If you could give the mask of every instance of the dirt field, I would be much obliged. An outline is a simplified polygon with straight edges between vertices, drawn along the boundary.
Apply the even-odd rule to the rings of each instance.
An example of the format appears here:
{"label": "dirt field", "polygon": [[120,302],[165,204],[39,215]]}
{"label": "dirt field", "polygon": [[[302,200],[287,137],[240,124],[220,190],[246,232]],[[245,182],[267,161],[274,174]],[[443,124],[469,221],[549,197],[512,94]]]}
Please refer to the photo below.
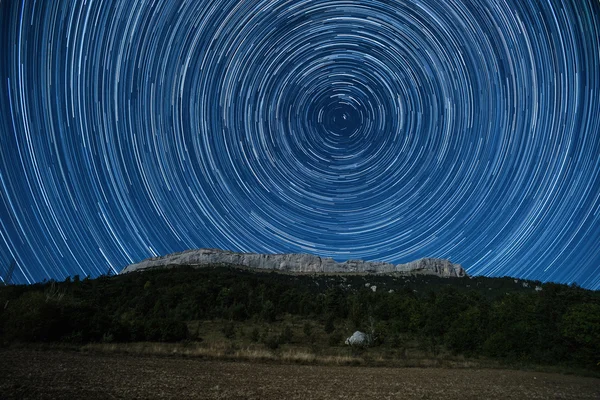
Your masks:
{"label": "dirt field", "polygon": [[543,373],[501,370],[341,367],[217,361],[210,361],[192,358],[97,354],[43,350],[1,350],[0,355],[0,399],[145,399],[160,398],[229,399],[501,399],[600,399],[600,379]]}

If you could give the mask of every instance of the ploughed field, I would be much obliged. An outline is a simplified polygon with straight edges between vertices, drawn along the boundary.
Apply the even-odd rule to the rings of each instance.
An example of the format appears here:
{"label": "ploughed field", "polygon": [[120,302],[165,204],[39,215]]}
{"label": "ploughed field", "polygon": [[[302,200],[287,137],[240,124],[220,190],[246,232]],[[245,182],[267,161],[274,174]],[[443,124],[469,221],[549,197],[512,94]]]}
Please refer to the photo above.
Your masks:
{"label": "ploughed field", "polygon": [[301,365],[275,363],[218,361],[195,358],[77,352],[54,350],[5,349],[0,351],[0,399],[148,399],[152,398],[243,399],[436,399],[600,399],[600,379],[537,372],[488,369],[391,368],[379,367]]}

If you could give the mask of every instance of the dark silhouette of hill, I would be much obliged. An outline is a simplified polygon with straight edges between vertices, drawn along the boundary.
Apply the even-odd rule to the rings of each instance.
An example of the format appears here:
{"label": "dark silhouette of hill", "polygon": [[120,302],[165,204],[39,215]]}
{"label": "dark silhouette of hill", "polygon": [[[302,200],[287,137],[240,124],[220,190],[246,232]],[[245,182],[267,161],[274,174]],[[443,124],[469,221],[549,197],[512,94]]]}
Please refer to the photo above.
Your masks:
{"label": "dark silhouette of hill", "polygon": [[[228,324],[268,326],[291,316],[305,321],[305,333],[308,338],[312,328],[328,336],[331,346],[342,346],[344,336],[356,329],[374,334],[373,346],[393,349],[411,340],[434,355],[441,350],[473,357],[482,356],[500,360],[580,367],[596,372],[600,367],[600,292],[560,284],[525,281],[512,278],[467,277],[450,279],[427,275],[397,276],[362,274],[288,274],[241,269],[225,265],[215,265],[199,269],[184,267],[151,270],[115,276],[102,276],[96,279],[67,278],[64,282],[49,282],[27,286],[19,285],[0,287],[0,340],[5,345],[17,342],[65,342],[69,343],[196,340],[192,329],[198,321],[227,321],[222,332],[227,337]],[[264,339],[265,347],[275,348],[294,334],[282,332],[278,336]],[[341,326],[350,327],[350,331],[339,330]]]}

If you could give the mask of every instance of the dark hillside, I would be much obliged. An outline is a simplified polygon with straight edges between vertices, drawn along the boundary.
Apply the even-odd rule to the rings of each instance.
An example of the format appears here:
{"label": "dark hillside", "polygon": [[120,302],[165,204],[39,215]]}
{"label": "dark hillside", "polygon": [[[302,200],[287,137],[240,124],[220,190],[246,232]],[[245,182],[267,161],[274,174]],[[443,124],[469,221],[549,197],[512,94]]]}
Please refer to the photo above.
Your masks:
{"label": "dark hillside", "polygon": [[229,340],[237,339],[274,349],[285,344],[338,347],[343,345],[343,340],[357,330],[369,333],[373,340],[370,347],[382,349],[389,356],[404,356],[411,345],[434,355],[445,352],[473,357],[485,357],[512,362],[582,367],[594,372],[600,368],[600,293],[573,286],[516,280],[512,278],[441,278],[433,276],[333,275],[309,275],[251,271],[224,266],[197,269],[182,267],[147,271],[94,279],[69,278],[63,282],[49,282],[28,286],[8,286],[0,288],[0,339],[4,345],[17,342],[65,342],[69,343],[201,340],[201,327],[216,323],[222,326],[218,334]]}

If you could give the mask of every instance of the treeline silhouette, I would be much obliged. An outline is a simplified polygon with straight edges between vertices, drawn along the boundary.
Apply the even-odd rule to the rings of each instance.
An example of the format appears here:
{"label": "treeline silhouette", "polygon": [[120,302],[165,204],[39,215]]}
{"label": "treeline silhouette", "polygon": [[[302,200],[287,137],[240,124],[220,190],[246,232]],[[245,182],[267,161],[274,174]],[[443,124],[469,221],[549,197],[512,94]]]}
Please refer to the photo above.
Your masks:
{"label": "treeline silhouette", "polygon": [[[375,346],[398,346],[407,338],[413,338],[434,354],[442,349],[469,356],[483,356],[510,361],[573,366],[598,370],[600,360],[600,292],[560,284],[520,281],[509,278],[461,278],[447,279],[430,276],[403,277],[364,275],[293,275],[243,270],[222,266],[195,269],[183,267],[147,271],[93,279],[68,278],[63,282],[51,281],[33,285],[16,285],[0,287],[0,340],[4,346],[16,342],[66,342],[71,343],[153,341],[171,342],[192,339],[188,327],[190,322],[199,320],[258,321],[267,324],[289,315],[299,316],[330,333],[340,321],[354,329],[372,333]],[[340,343],[339,338],[329,342],[333,345]]]}

